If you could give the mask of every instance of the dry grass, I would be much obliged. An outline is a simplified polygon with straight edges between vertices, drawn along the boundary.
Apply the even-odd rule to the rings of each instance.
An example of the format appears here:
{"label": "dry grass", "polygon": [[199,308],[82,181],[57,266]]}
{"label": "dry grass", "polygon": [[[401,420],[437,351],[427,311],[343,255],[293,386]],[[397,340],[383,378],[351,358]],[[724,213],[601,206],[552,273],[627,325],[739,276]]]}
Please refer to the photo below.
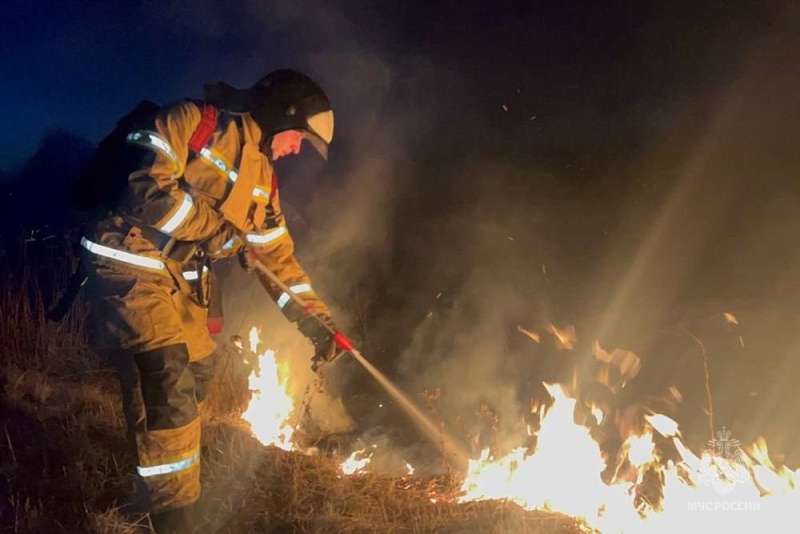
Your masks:
{"label": "dry grass", "polygon": [[[0,290],[2,357],[0,375],[0,532],[76,532],[119,533],[148,532],[147,517],[135,509],[133,463],[126,440],[118,385],[112,372],[88,350],[81,329],[86,309],[78,304],[61,324],[45,321],[41,295],[33,278],[23,275],[23,279],[4,278]],[[457,485],[450,478],[386,477],[374,475],[341,476],[337,459],[322,455],[310,456],[263,447],[251,435],[239,416],[248,400],[245,372],[233,352],[223,350],[208,401],[203,405],[204,435],[202,455],[204,493],[195,513],[207,524],[202,532],[351,532],[578,532],[575,522],[556,514],[524,512],[513,504],[496,503],[451,504]]]}
{"label": "dry grass", "polygon": [[369,474],[350,476],[341,475],[336,461],[330,458],[289,453],[276,449],[260,450],[259,460],[248,468],[244,491],[233,494],[215,515],[217,528],[227,532],[302,532],[315,533],[338,532],[346,533],[383,532],[577,532],[577,526],[557,514],[526,513],[516,506],[497,503],[475,503],[459,505],[441,501],[452,498],[457,487],[455,481],[445,478],[383,477]]}

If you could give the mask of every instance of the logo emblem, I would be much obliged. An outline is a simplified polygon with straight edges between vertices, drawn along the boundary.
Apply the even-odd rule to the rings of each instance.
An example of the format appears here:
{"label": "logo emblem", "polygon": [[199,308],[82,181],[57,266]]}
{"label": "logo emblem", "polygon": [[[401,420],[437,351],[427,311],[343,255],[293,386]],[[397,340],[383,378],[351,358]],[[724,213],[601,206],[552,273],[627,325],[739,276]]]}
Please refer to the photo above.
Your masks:
{"label": "logo emblem", "polygon": [[737,484],[747,482],[750,478],[747,455],[741,450],[739,440],[732,438],[730,432],[724,426],[717,434],[717,438],[707,441],[708,448],[704,452],[701,459],[701,466],[699,472],[699,481],[714,488],[720,495],[725,496],[729,495]]}

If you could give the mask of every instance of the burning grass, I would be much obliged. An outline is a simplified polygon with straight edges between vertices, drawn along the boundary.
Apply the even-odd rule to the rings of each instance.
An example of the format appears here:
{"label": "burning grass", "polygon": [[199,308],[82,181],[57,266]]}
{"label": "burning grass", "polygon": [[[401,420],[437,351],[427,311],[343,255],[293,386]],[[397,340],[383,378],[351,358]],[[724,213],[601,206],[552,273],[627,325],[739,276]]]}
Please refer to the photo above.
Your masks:
{"label": "burning grass", "polygon": [[[235,448],[244,454],[249,446],[260,460],[248,467],[224,461],[225,467],[217,462],[217,470],[246,471],[247,476],[227,499],[210,495],[205,500],[217,505],[216,520],[230,518],[219,526],[231,532],[560,532],[579,532],[576,520],[556,514],[542,512],[526,513],[516,505],[503,503],[482,503],[456,504],[451,500],[458,490],[458,481],[449,477],[385,477],[371,474],[343,475],[336,459],[325,456],[311,456],[272,447],[264,448],[258,444],[240,442]],[[238,462],[248,462],[241,456]]]}

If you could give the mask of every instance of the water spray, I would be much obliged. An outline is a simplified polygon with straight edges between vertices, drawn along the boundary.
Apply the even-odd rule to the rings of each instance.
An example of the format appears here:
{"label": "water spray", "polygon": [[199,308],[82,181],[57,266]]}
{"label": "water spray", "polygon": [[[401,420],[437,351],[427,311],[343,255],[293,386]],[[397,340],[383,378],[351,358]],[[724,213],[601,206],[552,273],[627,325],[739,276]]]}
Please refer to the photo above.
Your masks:
{"label": "water spray", "polygon": [[345,352],[350,354],[365,368],[398,403],[427,436],[432,441],[443,448],[445,453],[451,453],[464,463],[468,460],[469,455],[458,443],[442,429],[437,427],[412,401],[381,372],[365,358],[346,335],[333,329],[320,317],[310,312],[307,303],[293,291],[259,260],[251,253],[248,258],[248,264],[262,273],[303,309],[307,315],[314,317],[325,329],[331,333],[338,348]]}

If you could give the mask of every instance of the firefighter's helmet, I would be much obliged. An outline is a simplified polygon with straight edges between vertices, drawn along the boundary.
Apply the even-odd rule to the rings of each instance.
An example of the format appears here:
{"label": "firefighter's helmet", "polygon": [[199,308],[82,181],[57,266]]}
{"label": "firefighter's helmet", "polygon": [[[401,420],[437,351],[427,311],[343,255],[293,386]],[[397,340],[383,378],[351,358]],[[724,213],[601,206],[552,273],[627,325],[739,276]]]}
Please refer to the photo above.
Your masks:
{"label": "firefighter's helmet", "polygon": [[304,136],[326,160],[329,146],[333,136],[334,117],[328,97],[317,83],[304,74],[291,69],[280,69],[269,73],[248,89],[243,91],[236,90],[226,84],[218,84],[206,87],[206,99],[212,103],[231,111],[248,111],[261,130],[265,141],[271,139],[275,134],[288,130],[297,130],[302,132]]}

